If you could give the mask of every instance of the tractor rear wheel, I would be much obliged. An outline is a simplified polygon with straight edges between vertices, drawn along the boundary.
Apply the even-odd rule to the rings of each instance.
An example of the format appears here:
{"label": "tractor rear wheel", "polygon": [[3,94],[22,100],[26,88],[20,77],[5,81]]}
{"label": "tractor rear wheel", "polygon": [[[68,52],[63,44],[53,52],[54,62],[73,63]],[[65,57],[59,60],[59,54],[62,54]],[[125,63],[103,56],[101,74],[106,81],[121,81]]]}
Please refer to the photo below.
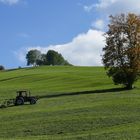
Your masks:
{"label": "tractor rear wheel", "polygon": [[20,99],[17,99],[15,104],[18,105],[23,105],[24,103],[24,99],[22,98],[18,98]]}
{"label": "tractor rear wheel", "polygon": [[30,103],[31,104],[36,104],[36,99],[35,98],[31,98]]}

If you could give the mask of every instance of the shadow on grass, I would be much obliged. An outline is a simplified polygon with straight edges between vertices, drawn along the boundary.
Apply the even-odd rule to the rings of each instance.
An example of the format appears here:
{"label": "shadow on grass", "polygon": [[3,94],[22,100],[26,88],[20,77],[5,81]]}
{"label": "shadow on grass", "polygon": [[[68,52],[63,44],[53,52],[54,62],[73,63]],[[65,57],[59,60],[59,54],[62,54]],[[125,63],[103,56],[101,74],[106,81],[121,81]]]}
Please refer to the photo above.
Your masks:
{"label": "shadow on grass", "polygon": [[127,89],[125,88],[113,88],[111,89],[107,89],[97,90],[83,91],[74,92],[64,93],[60,93],[49,95],[38,96],[38,99],[45,98],[49,98],[60,97],[65,96],[78,95],[91,94],[102,93],[117,92],[124,91]]}

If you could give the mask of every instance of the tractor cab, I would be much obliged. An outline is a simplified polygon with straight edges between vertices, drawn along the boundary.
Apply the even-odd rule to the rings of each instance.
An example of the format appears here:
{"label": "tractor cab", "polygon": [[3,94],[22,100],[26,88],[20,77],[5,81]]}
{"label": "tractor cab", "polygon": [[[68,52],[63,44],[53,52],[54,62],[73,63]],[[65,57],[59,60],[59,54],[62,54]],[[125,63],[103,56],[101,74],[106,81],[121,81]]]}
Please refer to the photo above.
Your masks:
{"label": "tractor cab", "polygon": [[17,97],[26,97],[30,96],[30,92],[25,90],[20,90],[22,91],[17,91]]}

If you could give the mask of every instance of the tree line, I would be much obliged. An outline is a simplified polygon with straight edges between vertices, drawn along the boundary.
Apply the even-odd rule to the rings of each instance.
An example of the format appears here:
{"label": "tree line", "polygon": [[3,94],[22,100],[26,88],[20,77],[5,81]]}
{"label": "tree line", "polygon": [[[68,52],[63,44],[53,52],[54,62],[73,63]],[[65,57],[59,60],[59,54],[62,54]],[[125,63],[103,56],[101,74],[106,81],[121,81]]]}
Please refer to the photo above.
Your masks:
{"label": "tree line", "polygon": [[66,60],[64,58],[61,54],[53,50],[49,50],[46,54],[40,53],[42,52],[36,49],[35,49],[33,50],[28,51],[28,53],[26,55],[27,63],[28,67],[30,65],[36,66],[47,65],[70,65],[68,66],[72,65]]}

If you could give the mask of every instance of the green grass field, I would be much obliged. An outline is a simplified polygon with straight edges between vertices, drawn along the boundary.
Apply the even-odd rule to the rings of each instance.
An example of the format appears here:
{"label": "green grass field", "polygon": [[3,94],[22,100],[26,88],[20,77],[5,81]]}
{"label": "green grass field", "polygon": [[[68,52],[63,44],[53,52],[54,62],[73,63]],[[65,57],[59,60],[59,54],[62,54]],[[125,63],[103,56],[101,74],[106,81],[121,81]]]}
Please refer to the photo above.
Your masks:
{"label": "green grass field", "polygon": [[106,76],[104,68],[100,67],[48,67],[44,67],[30,68],[0,72],[0,99],[1,101],[5,99],[14,98],[16,95],[16,90],[25,89],[30,90],[34,96],[35,95],[42,97],[35,105],[30,105],[16,106],[0,109],[0,140],[72,140],[140,140],[140,91],[139,87],[140,85],[140,81],[135,84],[136,88],[132,90],[128,91],[123,90],[120,86],[113,85],[112,80]]}

